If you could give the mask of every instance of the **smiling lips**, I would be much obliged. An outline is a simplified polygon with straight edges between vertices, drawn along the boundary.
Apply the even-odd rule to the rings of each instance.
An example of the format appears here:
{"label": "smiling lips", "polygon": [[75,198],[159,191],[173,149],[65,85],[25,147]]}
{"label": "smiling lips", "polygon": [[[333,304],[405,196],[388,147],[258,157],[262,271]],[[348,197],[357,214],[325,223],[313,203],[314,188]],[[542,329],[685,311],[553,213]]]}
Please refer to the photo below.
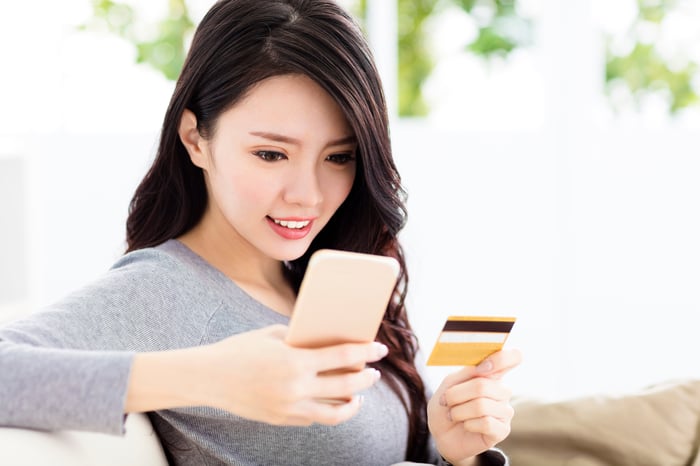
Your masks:
{"label": "smiling lips", "polygon": [[308,235],[313,224],[313,220],[309,219],[276,219],[269,217],[267,219],[273,230],[274,231],[283,238],[292,240],[301,239]]}

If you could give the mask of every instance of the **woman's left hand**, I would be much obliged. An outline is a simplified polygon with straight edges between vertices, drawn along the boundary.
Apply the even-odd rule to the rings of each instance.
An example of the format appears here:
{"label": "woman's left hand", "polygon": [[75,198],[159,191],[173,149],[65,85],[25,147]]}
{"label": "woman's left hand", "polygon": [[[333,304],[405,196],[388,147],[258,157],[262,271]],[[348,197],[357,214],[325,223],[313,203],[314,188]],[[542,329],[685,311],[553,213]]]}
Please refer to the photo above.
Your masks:
{"label": "woman's left hand", "polygon": [[491,355],[478,366],[468,366],[446,377],[429,402],[428,407],[428,424],[438,450],[442,456],[453,464],[473,464],[475,456],[491,448],[508,436],[514,411],[510,404],[511,390],[502,384],[501,377],[521,362],[521,354],[517,349],[501,350]]}

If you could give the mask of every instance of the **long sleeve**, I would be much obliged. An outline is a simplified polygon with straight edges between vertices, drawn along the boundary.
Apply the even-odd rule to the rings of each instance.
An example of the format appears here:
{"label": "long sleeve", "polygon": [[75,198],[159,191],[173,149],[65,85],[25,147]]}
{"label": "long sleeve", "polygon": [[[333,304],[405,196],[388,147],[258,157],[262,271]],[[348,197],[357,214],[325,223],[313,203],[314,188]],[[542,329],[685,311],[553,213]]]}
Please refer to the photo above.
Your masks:
{"label": "long sleeve", "polygon": [[[486,451],[478,456],[477,466],[508,466],[510,465],[509,461],[507,457],[500,449],[493,448]],[[452,466],[452,464],[442,458],[441,457],[436,466]]]}
{"label": "long sleeve", "polygon": [[2,402],[0,409],[0,425],[25,427],[48,430],[61,429],[85,430],[115,434],[123,433],[124,406],[132,356],[131,352],[106,352],[45,348],[14,344],[3,341],[0,345],[0,398]]}

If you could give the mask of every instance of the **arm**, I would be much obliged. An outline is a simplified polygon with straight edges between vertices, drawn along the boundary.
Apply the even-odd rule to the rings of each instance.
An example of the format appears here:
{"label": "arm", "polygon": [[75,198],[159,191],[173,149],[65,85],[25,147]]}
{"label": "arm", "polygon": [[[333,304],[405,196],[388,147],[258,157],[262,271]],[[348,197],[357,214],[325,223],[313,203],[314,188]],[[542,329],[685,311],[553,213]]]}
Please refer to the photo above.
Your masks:
{"label": "arm", "polygon": [[132,354],[127,352],[96,352],[76,350],[41,348],[0,341],[0,425],[50,430],[61,429],[76,429],[118,434],[123,433],[123,404],[125,392],[122,388],[129,375]]}
{"label": "arm", "polygon": [[[334,368],[380,360],[386,353],[386,347],[378,344],[348,344],[312,350],[291,348],[282,341],[287,327],[273,326],[233,336],[216,344],[175,350],[141,353],[53,349],[0,343],[0,399],[4,400],[0,413],[0,425],[47,429],[75,429],[123,434],[123,413],[202,405],[218,407],[250,419],[283,425],[336,424],[351,418],[360,407],[360,399],[353,394],[375,384],[380,374],[371,368],[356,373],[322,376],[318,373]],[[320,398],[353,398],[349,403],[333,406],[316,400]]]}
{"label": "arm", "polygon": [[[360,407],[360,399],[353,394],[375,384],[380,374],[372,368],[355,373],[327,376],[318,374],[330,369],[380,360],[386,353],[386,347],[378,344],[347,344],[312,350],[291,348],[282,341],[287,327],[273,326],[233,336],[214,344],[182,349],[140,353],[95,351],[44,348],[0,342],[0,399],[4,400],[0,413],[0,425],[47,429],[74,429],[123,434],[123,413],[201,405],[214,406],[254,420],[283,425],[336,424],[351,418]],[[349,403],[333,406],[316,400],[320,398],[353,398]]]}
{"label": "arm", "polygon": [[[359,372],[331,375],[318,375],[326,370],[377,361],[387,353],[386,346],[375,343],[338,345],[314,350],[293,348],[283,343],[286,327],[277,325],[236,335],[214,344],[179,350],[136,354],[126,397],[126,412],[134,412],[183,406],[204,405],[221,408],[249,419],[280,425],[308,425],[314,422],[331,425],[346,421],[358,411],[361,401],[354,394],[373,385],[379,378],[379,373],[374,369],[369,368]],[[324,398],[353,398],[349,403],[334,405],[317,401]]]}
{"label": "arm", "polygon": [[[183,326],[173,315],[172,309],[162,313],[164,293],[177,302],[183,299],[176,278],[172,278],[174,266],[152,253],[141,253],[122,260],[124,264],[101,277],[93,283],[42,310],[0,328],[0,407],[0,425],[46,429],[76,429],[118,434],[123,433],[124,407],[132,361],[136,352],[165,347],[165,335],[172,335],[172,326]],[[201,337],[202,330],[190,325],[181,340],[169,343],[182,345]],[[204,302],[204,309],[213,307]]]}
{"label": "arm", "polygon": [[[211,317],[221,305],[220,296],[215,292],[222,283],[205,280],[213,275],[173,260],[159,251],[145,250],[125,256],[113,270],[92,284],[39,313],[0,329],[0,425],[46,429],[77,429],[122,434],[124,413],[196,405],[219,407],[248,418],[276,423],[307,424],[311,422],[334,423],[348,418],[358,409],[359,401],[333,407],[316,402],[313,397],[353,393],[374,383],[378,374],[372,370],[336,377],[318,377],[318,371],[343,364],[378,360],[375,345],[346,345],[318,350],[293,349],[283,343],[283,327],[241,333],[212,344],[202,344]],[[192,276],[199,271],[204,279],[193,287]]]}

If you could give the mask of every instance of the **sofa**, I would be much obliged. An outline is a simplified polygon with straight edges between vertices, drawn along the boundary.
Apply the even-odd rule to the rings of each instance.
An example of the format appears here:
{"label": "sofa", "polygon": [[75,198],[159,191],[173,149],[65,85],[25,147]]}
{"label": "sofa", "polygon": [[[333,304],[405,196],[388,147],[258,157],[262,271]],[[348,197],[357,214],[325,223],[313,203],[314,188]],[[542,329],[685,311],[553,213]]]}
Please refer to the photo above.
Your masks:
{"label": "sofa", "polygon": [[0,465],[7,466],[167,466],[168,463],[160,443],[147,416],[143,414],[132,414],[127,417],[124,437],[95,433],[70,431],[50,432],[12,428],[0,428]]}
{"label": "sofa", "polygon": [[[700,466],[698,451],[700,440],[700,380],[670,381],[630,393],[599,395],[551,401],[517,397],[513,403],[516,411],[510,436],[499,445],[510,457],[512,466]],[[47,432],[10,428],[0,428],[0,465],[17,466],[114,466],[133,465],[156,466],[168,465],[164,453],[147,417],[141,413],[127,418],[125,436],[119,437],[93,433],[71,432]]]}
{"label": "sofa", "polygon": [[700,380],[675,380],[661,383],[629,393],[597,395],[554,401],[530,399],[515,399],[515,413],[510,436],[498,446],[508,453],[512,466],[700,466],[698,451],[700,440]]}

